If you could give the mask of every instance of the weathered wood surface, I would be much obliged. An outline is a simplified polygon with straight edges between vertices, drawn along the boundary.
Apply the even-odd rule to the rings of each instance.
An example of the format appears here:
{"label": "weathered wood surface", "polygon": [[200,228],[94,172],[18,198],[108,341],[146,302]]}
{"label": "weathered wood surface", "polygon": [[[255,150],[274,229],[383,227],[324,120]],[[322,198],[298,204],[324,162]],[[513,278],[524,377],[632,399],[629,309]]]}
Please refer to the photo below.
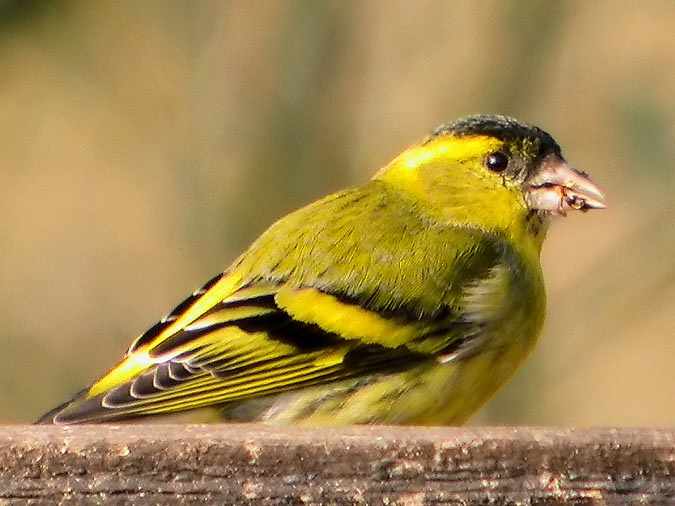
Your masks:
{"label": "weathered wood surface", "polygon": [[67,427],[11,426],[0,428],[0,504],[339,504],[527,504],[675,504],[675,429],[598,429],[586,430],[522,428],[421,428],[365,427],[323,430],[280,429],[249,425],[124,425]]}

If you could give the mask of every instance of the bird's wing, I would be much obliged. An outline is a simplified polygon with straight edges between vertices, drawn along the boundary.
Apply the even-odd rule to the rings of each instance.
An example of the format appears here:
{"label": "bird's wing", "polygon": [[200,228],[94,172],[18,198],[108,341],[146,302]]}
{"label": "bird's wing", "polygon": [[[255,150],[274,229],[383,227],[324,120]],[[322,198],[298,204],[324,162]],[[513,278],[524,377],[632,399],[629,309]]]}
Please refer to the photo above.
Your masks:
{"label": "bird's wing", "polygon": [[[478,329],[475,325],[449,312],[424,320],[413,319],[406,315],[384,314],[366,309],[356,302],[329,294],[315,288],[292,288],[285,284],[260,284],[239,289],[176,333],[152,346],[147,346],[143,335],[121,364],[90,389],[83,398],[76,400],[52,416],[55,423],[84,423],[151,414],[167,413],[278,393],[307,386],[370,374],[393,372],[407,368],[436,356],[451,354],[464,347]],[[127,377],[134,367],[144,368],[132,378]]]}

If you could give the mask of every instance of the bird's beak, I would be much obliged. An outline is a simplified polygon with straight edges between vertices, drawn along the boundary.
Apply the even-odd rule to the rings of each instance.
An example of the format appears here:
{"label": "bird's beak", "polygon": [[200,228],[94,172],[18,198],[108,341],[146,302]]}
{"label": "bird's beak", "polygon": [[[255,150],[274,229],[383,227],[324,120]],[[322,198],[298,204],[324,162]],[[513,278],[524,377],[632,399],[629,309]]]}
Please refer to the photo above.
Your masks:
{"label": "bird's beak", "polygon": [[542,160],[538,170],[525,183],[525,195],[528,206],[532,209],[548,211],[554,214],[565,216],[568,210],[577,210],[586,211],[590,209],[602,209],[606,208],[604,195],[600,190],[590,179],[588,175],[569,166],[565,161],[555,154],[551,154]]}

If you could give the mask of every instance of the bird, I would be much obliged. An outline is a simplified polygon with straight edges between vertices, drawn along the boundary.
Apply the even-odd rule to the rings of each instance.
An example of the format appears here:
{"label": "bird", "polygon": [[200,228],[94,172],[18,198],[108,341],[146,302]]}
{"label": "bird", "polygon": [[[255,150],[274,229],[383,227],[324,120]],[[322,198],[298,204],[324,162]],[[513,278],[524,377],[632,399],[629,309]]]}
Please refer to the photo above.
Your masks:
{"label": "bird", "polygon": [[557,141],[543,129],[503,115],[479,113],[443,125],[393,159],[364,184],[334,193],[284,216],[268,228],[228,268],[201,286],[147,331],[135,339],[117,365],[71,399],[45,414],[35,423],[58,424],[171,421],[260,422],[274,425],[331,426],[358,424],[461,425],[511,377],[538,340],[545,317],[546,297],[540,260],[542,245],[553,218],[572,212],[606,208],[604,195],[588,174],[568,164]]}

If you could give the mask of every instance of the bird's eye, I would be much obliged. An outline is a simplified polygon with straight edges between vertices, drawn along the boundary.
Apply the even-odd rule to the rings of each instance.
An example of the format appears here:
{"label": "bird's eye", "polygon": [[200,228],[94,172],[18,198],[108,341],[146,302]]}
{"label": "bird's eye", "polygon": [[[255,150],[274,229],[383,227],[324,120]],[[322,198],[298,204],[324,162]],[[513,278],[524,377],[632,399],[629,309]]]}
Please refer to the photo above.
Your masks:
{"label": "bird's eye", "polygon": [[488,169],[494,172],[501,172],[506,169],[508,165],[509,159],[507,155],[501,152],[496,152],[488,155],[485,160],[485,164]]}

